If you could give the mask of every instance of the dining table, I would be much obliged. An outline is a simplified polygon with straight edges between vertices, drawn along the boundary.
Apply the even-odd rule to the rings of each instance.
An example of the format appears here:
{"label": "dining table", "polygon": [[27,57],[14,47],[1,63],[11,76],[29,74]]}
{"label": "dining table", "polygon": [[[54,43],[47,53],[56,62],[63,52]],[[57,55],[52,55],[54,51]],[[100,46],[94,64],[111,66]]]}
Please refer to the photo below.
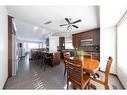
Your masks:
{"label": "dining table", "polygon": [[82,67],[84,71],[88,73],[93,74],[97,72],[98,72],[100,63],[99,60],[92,58],[78,57],[67,57],[66,59],[67,61],[71,61],[80,60],[82,63]]}

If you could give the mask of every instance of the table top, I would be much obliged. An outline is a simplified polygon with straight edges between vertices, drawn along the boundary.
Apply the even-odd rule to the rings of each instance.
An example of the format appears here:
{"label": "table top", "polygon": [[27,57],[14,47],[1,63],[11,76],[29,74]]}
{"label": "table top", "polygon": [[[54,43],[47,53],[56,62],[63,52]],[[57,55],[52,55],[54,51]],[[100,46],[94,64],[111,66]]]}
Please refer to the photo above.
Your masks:
{"label": "table top", "polygon": [[61,53],[59,52],[55,51],[57,52],[51,51],[39,51],[42,52],[49,54],[57,53]]}
{"label": "table top", "polygon": [[77,60],[81,60],[83,67],[84,71],[88,72],[89,73],[96,73],[98,71],[100,63],[98,60],[90,58],[78,57],[69,57],[67,58],[68,62],[70,59],[72,61]]}

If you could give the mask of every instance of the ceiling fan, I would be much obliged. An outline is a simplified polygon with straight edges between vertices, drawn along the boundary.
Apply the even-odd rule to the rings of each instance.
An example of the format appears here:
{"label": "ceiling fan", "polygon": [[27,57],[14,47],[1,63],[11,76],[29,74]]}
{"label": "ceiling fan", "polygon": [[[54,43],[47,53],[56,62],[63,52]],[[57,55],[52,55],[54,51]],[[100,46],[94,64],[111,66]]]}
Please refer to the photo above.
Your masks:
{"label": "ceiling fan", "polygon": [[77,26],[73,24],[75,24],[82,21],[81,20],[81,19],[71,22],[73,20],[70,18],[65,18],[65,19],[67,22],[67,24],[63,24],[59,26],[68,26],[67,29],[67,31],[70,27],[71,29],[73,25],[74,28],[80,28]]}

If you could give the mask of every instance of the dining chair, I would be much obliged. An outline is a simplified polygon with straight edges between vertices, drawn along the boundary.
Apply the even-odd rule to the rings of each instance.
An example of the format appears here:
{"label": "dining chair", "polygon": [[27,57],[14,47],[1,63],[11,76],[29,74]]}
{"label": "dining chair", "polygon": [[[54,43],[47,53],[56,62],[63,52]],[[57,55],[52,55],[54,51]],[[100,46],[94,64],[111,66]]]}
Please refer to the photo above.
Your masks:
{"label": "dining chair", "polygon": [[69,56],[70,58],[70,52],[66,52],[63,54],[64,56],[64,77],[66,73],[66,62],[65,61],[66,61]]}
{"label": "dining chair", "polygon": [[46,53],[43,52],[42,54],[44,59],[44,71],[46,70],[46,66],[50,60],[51,63],[52,62],[52,58],[47,56]]}
{"label": "dining chair", "polygon": [[35,64],[38,64],[39,62],[39,52],[37,50],[35,53]]}
{"label": "dining chair", "polygon": [[[113,60],[112,57],[109,57],[107,63],[105,71],[105,75],[104,76],[106,77],[102,77],[102,75],[99,77],[102,79],[99,80],[93,77],[90,77],[90,79],[104,86],[106,88],[104,89],[109,89],[109,85],[108,85],[110,73],[111,65]],[[96,89],[96,87],[94,85],[94,89]]]}
{"label": "dining chair", "polygon": [[87,87],[88,86],[89,86],[90,77],[89,74],[83,72],[82,61],[77,60],[71,61],[73,62],[69,61],[66,60],[65,62],[66,62],[67,76],[67,90],[69,86],[69,82],[71,82],[74,86],[75,87],[81,89],[83,89]]}
{"label": "dining chair", "polygon": [[44,64],[44,59],[43,52],[40,52],[39,55],[40,56],[39,58],[40,64],[41,69],[42,68],[42,64]]}

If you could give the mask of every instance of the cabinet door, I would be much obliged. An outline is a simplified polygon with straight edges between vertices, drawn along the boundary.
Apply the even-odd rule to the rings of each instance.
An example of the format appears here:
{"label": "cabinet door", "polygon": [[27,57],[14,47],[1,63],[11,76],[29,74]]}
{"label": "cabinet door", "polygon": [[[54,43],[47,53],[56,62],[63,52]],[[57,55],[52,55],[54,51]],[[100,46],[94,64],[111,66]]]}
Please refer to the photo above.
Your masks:
{"label": "cabinet door", "polygon": [[93,39],[93,44],[95,45],[99,45],[100,43],[100,32],[97,28],[97,30],[95,30],[92,32],[93,34],[92,33],[93,37],[92,36]]}
{"label": "cabinet door", "polygon": [[65,44],[65,37],[59,37],[59,46],[64,46]]}
{"label": "cabinet door", "polygon": [[60,53],[59,52],[57,53],[53,53],[53,66],[59,64],[60,64]]}
{"label": "cabinet door", "polygon": [[72,37],[72,41],[74,48],[75,46],[75,38],[76,38],[74,34]]}
{"label": "cabinet door", "polygon": [[78,41],[77,35],[73,35],[72,41],[73,39],[72,43],[73,41],[73,46],[76,47],[77,47]]}
{"label": "cabinet door", "polygon": [[73,46],[76,47],[80,47],[80,41],[82,40],[89,39],[93,39],[93,44],[95,45],[99,45],[100,43],[100,29],[92,29],[94,30],[90,30],[85,32],[74,34],[73,35]]}

